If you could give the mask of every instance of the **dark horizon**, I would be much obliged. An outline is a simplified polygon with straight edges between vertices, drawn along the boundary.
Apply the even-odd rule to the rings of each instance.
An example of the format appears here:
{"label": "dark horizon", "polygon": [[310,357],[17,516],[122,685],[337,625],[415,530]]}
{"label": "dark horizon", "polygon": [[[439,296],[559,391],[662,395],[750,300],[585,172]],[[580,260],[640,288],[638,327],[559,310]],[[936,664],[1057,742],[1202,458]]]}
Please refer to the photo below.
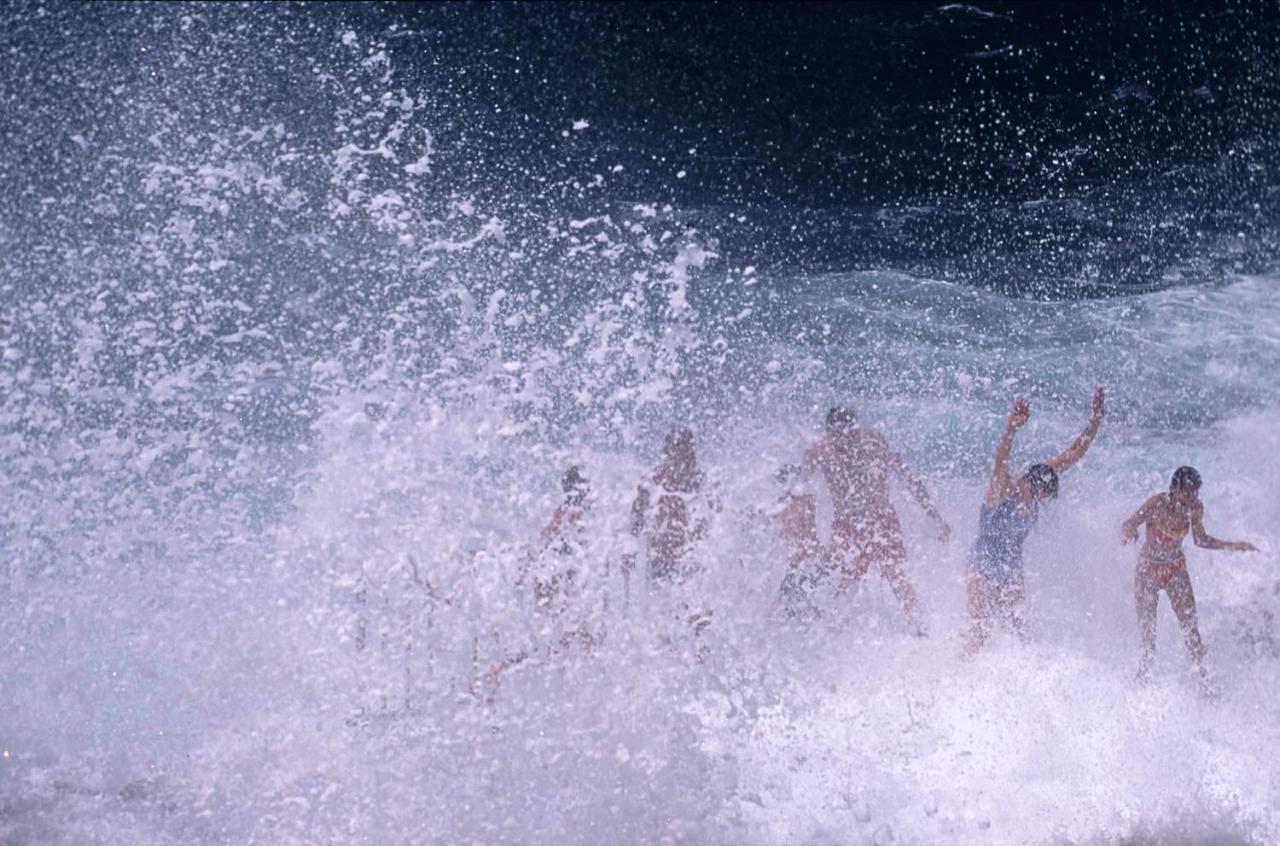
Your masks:
{"label": "dark horizon", "polygon": [[[1060,297],[1109,295],[1269,270],[1280,258],[1280,8],[1274,4],[922,3],[393,3],[253,6],[111,3],[33,15],[34,2],[14,5],[9,54],[11,93],[2,126],[11,151],[0,208],[15,229],[49,216],[37,199],[79,191],[86,166],[66,139],[84,131],[130,136],[122,149],[130,157],[146,142],[136,117],[122,118],[115,97],[196,126],[235,128],[280,120],[315,140],[331,128],[306,107],[319,57],[353,52],[337,36],[351,31],[360,51],[386,53],[398,80],[425,93],[443,190],[468,194],[500,210],[514,229],[528,211],[646,202],[672,205],[685,224],[710,233],[735,263],[841,270],[889,267],[1021,295]],[[588,193],[577,182],[600,175],[604,187]]]}

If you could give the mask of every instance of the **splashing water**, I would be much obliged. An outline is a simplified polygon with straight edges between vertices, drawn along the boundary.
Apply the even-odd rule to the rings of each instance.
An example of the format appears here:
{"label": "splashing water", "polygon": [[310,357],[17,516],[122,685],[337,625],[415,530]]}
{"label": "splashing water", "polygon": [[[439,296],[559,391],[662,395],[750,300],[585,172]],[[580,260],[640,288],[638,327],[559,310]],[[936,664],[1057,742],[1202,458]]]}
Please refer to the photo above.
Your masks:
{"label": "splashing water", "polygon": [[[87,93],[68,58],[59,59],[6,166],[0,266],[0,648],[0,840],[6,843],[836,842],[1273,842],[1280,837],[1280,731],[1270,718],[1280,655],[1280,583],[1273,567],[1280,485],[1266,470],[1279,445],[1280,308],[1268,273],[1108,300],[1029,301],[882,267],[837,273],[738,263],[718,232],[655,196],[617,199],[588,140],[595,121],[566,124],[562,168],[529,174],[510,162],[483,162],[485,119],[456,111],[437,81],[396,65],[393,29],[374,37],[336,17],[300,18],[296,7],[118,7],[59,14],[23,3],[14,25],[106,26],[93,57],[106,83]],[[883,430],[928,485],[957,536],[935,543],[923,515],[895,490],[931,637],[913,638],[887,585],[873,574],[854,595],[820,595],[824,619],[807,629],[778,623],[773,609],[788,553],[766,514],[780,494],[773,475],[817,437],[823,412],[838,401]],[[1061,449],[1084,421],[1094,383],[1111,392],[1103,433],[1027,546],[1029,646],[1005,639],[971,662],[961,661],[964,562],[1001,418],[1013,394],[1032,396],[1035,411],[1014,452],[1020,466]],[[1210,532],[1257,542],[1261,555],[1189,554],[1218,699],[1198,696],[1167,604],[1162,610],[1156,681],[1135,686],[1137,632],[1130,594],[1134,553],[1118,544],[1119,523],[1185,462],[1202,470]],[[631,502],[671,426],[689,426],[715,507],[695,553],[699,572],[677,589],[651,584],[644,567],[629,569]],[[566,557],[531,554],[572,463],[591,481],[575,551]],[[540,610],[527,571],[573,565],[579,574],[565,614]],[[33,79],[35,58],[15,62],[13,80]],[[689,616],[708,611],[711,624],[695,635]]]}

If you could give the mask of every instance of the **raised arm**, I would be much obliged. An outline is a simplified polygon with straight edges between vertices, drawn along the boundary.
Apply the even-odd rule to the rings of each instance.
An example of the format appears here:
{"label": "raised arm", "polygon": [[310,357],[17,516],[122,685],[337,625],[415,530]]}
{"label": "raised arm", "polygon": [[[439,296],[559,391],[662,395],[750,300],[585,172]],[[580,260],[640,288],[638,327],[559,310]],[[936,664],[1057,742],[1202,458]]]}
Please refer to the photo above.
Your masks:
{"label": "raised arm", "polygon": [[1030,414],[1030,407],[1027,399],[1019,398],[1014,401],[1005,427],[996,449],[992,474],[983,503],[990,508],[996,507],[1006,498],[1006,494],[1011,482],[1008,470],[1008,463],[1016,431],[1028,421]]}
{"label": "raised arm", "polygon": [[1060,474],[1064,472],[1080,460],[1087,451],[1100,426],[1104,413],[1104,393],[1102,388],[1098,387],[1095,391],[1092,403],[1092,417],[1081,433],[1077,436],[1066,450],[1046,463]]}
{"label": "raised arm", "polygon": [[1157,494],[1148,498],[1133,515],[1122,524],[1121,538],[1123,543],[1129,543],[1138,539],[1138,528],[1148,521],[1154,511],[1160,504],[1163,498],[1163,494]]}
{"label": "raised arm", "polygon": [[1193,540],[1196,546],[1207,549],[1216,550],[1243,551],[1257,551],[1256,547],[1250,543],[1239,541],[1228,541],[1215,538],[1209,535],[1203,526],[1203,505],[1198,504],[1192,511],[1190,516]]}

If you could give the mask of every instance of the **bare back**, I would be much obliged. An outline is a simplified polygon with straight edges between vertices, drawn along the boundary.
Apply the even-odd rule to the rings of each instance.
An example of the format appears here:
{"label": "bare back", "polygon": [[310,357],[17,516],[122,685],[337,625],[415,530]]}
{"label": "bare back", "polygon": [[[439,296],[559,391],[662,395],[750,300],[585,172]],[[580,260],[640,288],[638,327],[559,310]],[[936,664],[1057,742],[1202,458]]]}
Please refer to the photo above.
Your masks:
{"label": "bare back", "polygon": [[837,520],[847,520],[856,516],[863,519],[879,517],[896,518],[889,494],[889,477],[894,468],[894,458],[883,436],[873,429],[858,426],[845,433],[825,436],[811,451],[811,461],[820,468],[829,487]]}

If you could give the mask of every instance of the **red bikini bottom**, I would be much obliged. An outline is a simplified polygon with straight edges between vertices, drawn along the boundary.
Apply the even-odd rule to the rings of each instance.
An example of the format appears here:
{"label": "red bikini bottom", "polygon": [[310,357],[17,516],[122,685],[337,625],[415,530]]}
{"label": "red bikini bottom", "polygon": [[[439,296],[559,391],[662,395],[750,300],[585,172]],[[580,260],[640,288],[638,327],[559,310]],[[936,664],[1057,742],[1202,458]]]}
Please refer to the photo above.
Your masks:
{"label": "red bikini bottom", "polygon": [[1185,573],[1186,567],[1184,559],[1169,562],[1149,561],[1144,562],[1143,568],[1159,588],[1165,589],[1173,578],[1181,573]]}

